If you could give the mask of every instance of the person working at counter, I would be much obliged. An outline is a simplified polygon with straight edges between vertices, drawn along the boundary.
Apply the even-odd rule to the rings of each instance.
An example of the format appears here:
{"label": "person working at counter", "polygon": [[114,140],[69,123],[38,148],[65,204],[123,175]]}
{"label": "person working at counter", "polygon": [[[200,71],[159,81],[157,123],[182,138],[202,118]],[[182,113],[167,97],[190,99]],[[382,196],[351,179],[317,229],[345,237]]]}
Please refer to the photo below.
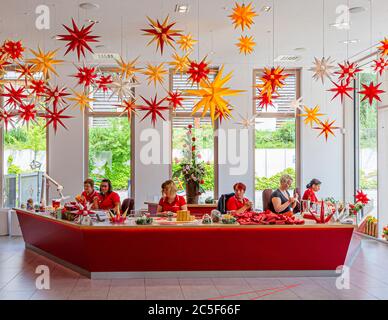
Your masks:
{"label": "person working at counter", "polygon": [[317,198],[315,193],[319,191],[320,189],[321,181],[317,179],[312,179],[310,183],[307,185],[306,186],[307,190],[304,193],[302,200],[308,200],[312,203],[318,203],[318,198]]}
{"label": "person working at counter", "polygon": [[157,213],[165,212],[170,211],[175,213],[180,210],[187,210],[187,208],[186,201],[184,197],[177,194],[177,188],[175,184],[172,180],[168,180],[163,183],[161,187],[162,189],[162,197],[159,202],[157,209]]}
{"label": "person working at counter", "polygon": [[227,202],[226,207],[227,211],[235,211],[236,214],[239,214],[247,212],[252,210],[252,202],[250,201],[246,198],[244,196],[246,189],[246,188],[245,184],[241,183],[236,183],[233,187],[235,194],[235,195],[229,198]]}
{"label": "person working at counter", "polygon": [[112,190],[112,185],[110,180],[108,179],[103,179],[100,184],[100,193],[98,197],[98,208],[104,210],[114,210],[115,212],[119,212],[120,210],[120,197],[117,193]]}
{"label": "person working at counter", "polygon": [[271,198],[269,205],[269,210],[275,213],[284,214],[292,211],[296,206],[299,195],[295,193],[295,197],[291,197],[288,191],[292,184],[293,180],[290,175],[283,175],[280,179],[280,187],[272,193]]}
{"label": "person working at counter", "polygon": [[84,181],[84,190],[81,194],[81,195],[76,197],[76,201],[80,203],[85,205],[87,203],[91,204],[91,209],[98,209],[98,204],[99,194],[94,188],[94,180],[89,178]]}

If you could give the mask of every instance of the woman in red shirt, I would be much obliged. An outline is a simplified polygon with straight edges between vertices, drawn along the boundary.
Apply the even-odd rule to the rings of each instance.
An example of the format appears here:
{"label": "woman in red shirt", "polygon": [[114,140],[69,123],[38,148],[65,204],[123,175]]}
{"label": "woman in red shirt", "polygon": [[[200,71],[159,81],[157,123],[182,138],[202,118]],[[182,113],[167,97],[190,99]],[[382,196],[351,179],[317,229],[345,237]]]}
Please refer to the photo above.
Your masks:
{"label": "woman in red shirt", "polygon": [[321,181],[317,179],[312,179],[311,182],[305,187],[307,188],[302,198],[302,200],[308,200],[312,203],[316,203],[319,201],[315,193],[319,191],[320,189]]}
{"label": "woman in red shirt", "polygon": [[235,194],[235,195],[228,199],[226,206],[227,211],[235,211],[236,214],[239,214],[247,212],[252,210],[252,202],[250,201],[246,198],[244,196],[246,190],[246,186],[242,183],[236,183],[233,187]]}
{"label": "woman in red shirt", "polygon": [[99,209],[106,210],[114,210],[116,213],[120,211],[120,197],[117,193],[112,190],[112,185],[110,180],[108,179],[103,179],[100,184],[100,193],[98,201],[98,205]]}
{"label": "woman in red shirt", "polygon": [[177,195],[177,188],[175,184],[172,180],[168,180],[163,183],[161,187],[162,189],[162,195],[163,195],[159,202],[157,209],[157,213],[165,212],[169,211],[175,213],[180,210],[187,210],[187,207],[185,199],[183,196]]}
{"label": "woman in red shirt", "polygon": [[98,198],[99,194],[94,188],[94,183],[93,179],[86,179],[84,182],[84,190],[81,194],[81,196],[76,196],[76,201],[84,205],[88,203],[92,205],[90,209],[97,209],[98,207]]}

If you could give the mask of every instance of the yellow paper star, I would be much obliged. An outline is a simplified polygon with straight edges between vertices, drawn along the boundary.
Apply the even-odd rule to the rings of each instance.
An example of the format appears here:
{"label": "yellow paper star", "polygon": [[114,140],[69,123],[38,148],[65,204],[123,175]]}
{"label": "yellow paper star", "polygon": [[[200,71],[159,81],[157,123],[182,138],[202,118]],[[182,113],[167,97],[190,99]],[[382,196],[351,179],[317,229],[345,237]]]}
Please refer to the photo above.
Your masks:
{"label": "yellow paper star", "polygon": [[253,49],[256,44],[253,40],[253,36],[247,37],[249,36],[241,36],[238,43],[236,43],[236,45],[239,49],[240,50],[240,54],[243,53],[246,55],[252,53],[254,49]]}
{"label": "yellow paper star", "polygon": [[226,83],[231,79],[232,73],[227,74],[224,78],[222,77],[224,66],[222,66],[218,73],[213,82],[210,82],[202,80],[199,85],[201,89],[195,90],[185,90],[184,93],[185,95],[201,97],[201,100],[195,105],[193,109],[192,114],[194,114],[203,107],[202,117],[203,116],[210,111],[210,115],[213,124],[217,116],[215,112],[225,115],[224,118],[230,115],[229,102],[224,99],[225,96],[234,96],[244,91],[245,90],[233,90],[227,87],[222,86]]}
{"label": "yellow paper star", "polygon": [[55,56],[58,50],[58,49],[44,53],[38,46],[38,52],[35,51],[31,49],[30,50],[35,56],[35,58],[29,59],[26,61],[35,65],[34,70],[34,72],[42,72],[46,80],[50,77],[50,72],[51,72],[58,76],[58,75],[53,66],[59,64],[63,62],[63,60],[58,60],[54,59]]}
{"label": "yellow paper star", "polygon": [[161,84],[165,83],[164,82],[164,77],[168,72],[164,67],[164,63],[162,63],[158,65],[147,64],[147,68],[143,72],[143,74],[147,76],[148,84],[148,85],[152,82],[154,82],[155,88],[158,81]]}
{"label": "yellow paper star", "polygon": [[184,51],[185,52],[192,51],[193,47],[193,45],[198,41],[193,39],[191,34],[190,33],[186,35],[182,35],[178,41],[177,40],[177,44],[179,44],[180,49]]}
{"label": "yellow paper star", "polygon": [[83,92],[77,92],[72,89],[71,89],[73,93],[74,97],[67,98],[69,99],[67,100],[76,101],[75,106],[79,106],[81,111],[83,112],[85,109],[86,108],[92,109],[90,102],[92,102],[96,100],[92,98],[91,98]]}
{"label": "yellow paper star", "polygon": [[169,62],[169,65],[173,67],[174,69],[174,73],[178,73],[178,71],[181,75],[187,71],[189,67],[190,63],[189,61],[188,54],[181,56],[176,52],[172,55],[173,62]]}
{"label": "yellow paper star", "polygon": [[321,113],[319,113],[320,108],[318,105],[313,108],[308,108],[306,105],[304,108],[305,114],[301,114],[298,116],[305,117],[304,122],[306,125],[310,124],[311,128],[313,123],[321,124],[321,122],[318,117],[321,116],[325,115]]}
{"label": "yellow paper star", "polygon": [[235,29],[240,26],[243,32],[245,27],[249,29],[250,29],[252,24],[254,23],[253,18],[257,16],[256,12],[255,12],[253,7],[252,9],[252,3],[247,4],[249,5],[242,4],[241,7],[236,1],[234,9],[233,7],[233,12],[229,17],[232,19],[234,26]]}
{"label": "yellow paper star", "polygon": [[117,71],[120,73],[120,77],[123,78],[127,79],[135,76],[135,73],[141,71],[141,68],[137,68],[136,66],[137,60],[140,58],[138,57],[132,61],[128,61],[127,64],[120,55],[120,59],[121,60],[115,59],[118,65]]}

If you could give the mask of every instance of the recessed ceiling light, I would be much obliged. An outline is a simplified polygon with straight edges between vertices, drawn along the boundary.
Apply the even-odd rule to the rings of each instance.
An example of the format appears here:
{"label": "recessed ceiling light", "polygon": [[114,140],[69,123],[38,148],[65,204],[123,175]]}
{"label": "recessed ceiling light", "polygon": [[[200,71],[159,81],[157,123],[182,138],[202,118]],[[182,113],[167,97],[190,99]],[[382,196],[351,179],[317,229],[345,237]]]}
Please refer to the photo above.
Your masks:
{"label": "recessed ceiling light", "polygon": [[298,47],[294,49],[294,51],[301,52],[303,52],[307,50],[305,47]]}
{"label": "recessed ceiling light", "polygon": [[105,45],[101,44],[97,45],[94,47],[100,49],[101,48],[105,48]]}
{"label": "recessed ceiling light", "polygon": [[86,22],[93,23],[95,23],[96,24],[100,22],[99,20],[93,19],[86,19]]}
{"label": "recessed ceiling light", "polygon": [[340,41],[340,43],[347,44],[354,44],[360,42],[360,40],[358,39],[350,39],[348,40]]}
{"label": "recessed ceiling light", "polygon": [[271,9],[271,7],[269,6],[263,6],[261,9],[262,12],[269,12]]}
{"label": "recessed ceiling light", "polygon": [[95,3],[88,2],[84,2],[84,3],[79,4],[79,7],[86,10],[99,9],[99,5]]}
{"label": "recessed ceiling light", "polygon": [[349,8],[349,13],[356,14],[356,13],[360,13],[366,11],[366,9],[365,8],[360,6],[356,6],[356,7]]}
{"label": "recessed ceiling light", "polygon": [[188,13],[189,11],[189,5],[187,4],[177,4],[175,7],[175,12],[182,13]]}

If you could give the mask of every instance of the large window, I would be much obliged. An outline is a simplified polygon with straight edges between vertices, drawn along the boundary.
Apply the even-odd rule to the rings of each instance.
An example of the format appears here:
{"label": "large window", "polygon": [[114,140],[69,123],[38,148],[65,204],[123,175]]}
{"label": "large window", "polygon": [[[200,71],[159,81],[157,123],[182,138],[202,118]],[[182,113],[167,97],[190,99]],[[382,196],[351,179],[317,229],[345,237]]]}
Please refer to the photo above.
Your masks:
{"label": "large window", "polygon": [[133,122],[133,116],[130,122],[126,113],[123,113],[123,108],[120,107],[121,101],[118,96],[114,95],[111,98],[112,91],[105,92],[98,90],[92,93],[92,97],[96,100],[92,103],[92,109],[87,111],[87,117],[88,121],[87,130],[88,144],[87,149],[88,153],[86,166],[88,174],[95,182],[97,186],[102,179],[107,178],[111,180],[114,191],[118,192],[122,201],[126,198],[131,197],[133,193],[133,180],[132,151],[131,153],[132,141],[131,137]]}
{"label": "large window", "polygon": [[[290,103],[295,99],[299,98],[299,87],[300,75],[299,70],[284,70],[289,76],[285,81],[285,85],[278,90],[279,98],[274,100],[274,107],[269,106],[267,110],[260,108],[257,101],[255,99],[254,108],[256,113],[255,134],[255,207],[262,208],[262,192],[266,189],[278,189],[280,176],[284,174],[290,174],[294,179],[293,189],[298,185],[299,153],[299,121],[294,110],[290,110]],[[254,85],[260,84],[260,78],[261,70],[254,70]],[[258,96],[259,92],[256,87],[253,95]]]}
{"label": "large window", "polygon": [[[191,111],[198,100],[196,97],[185,97],[183,103],[183,107],[178,107],[176,111],[171,112],[172,128],[172,170],[171,174],[173,175],[183,157],[182,151],[184,143],[184,135],[186,134],[188,125],[192,125],[194,134],[196,138],[196,144],[202,159],[205,163],[206,174],[203,186],[205,192],[200,195],[199,201],[203,203],[207,200],[216,199],[218,195],[217,186],[217,165],[216,161],[217,149],[217,142],[215,134],[215,128],[212,127],[210,115],[200,118],[200,114],[192,116]],[[197,89],[196,85],[192,86],[187,74],[174,74],[171,69],[170,78],[170,90],[181,92],[190,89]],[[185,193],[184,183],[181,178],[176,181],[180,189],[181,194]],[[208,80],[213,81],[217,71],[216,69],[212,69]]]}

